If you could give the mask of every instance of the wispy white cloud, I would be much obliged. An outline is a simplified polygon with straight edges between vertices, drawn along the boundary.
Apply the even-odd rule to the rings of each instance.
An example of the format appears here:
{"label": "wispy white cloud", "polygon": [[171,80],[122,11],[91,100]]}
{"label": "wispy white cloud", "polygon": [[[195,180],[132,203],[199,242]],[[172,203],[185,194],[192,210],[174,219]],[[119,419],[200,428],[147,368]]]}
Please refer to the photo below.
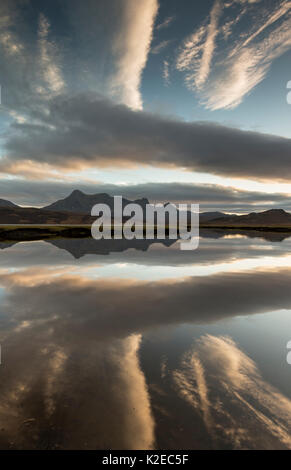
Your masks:
{"label": "wispy white cloud", "polygon": [[0,8],[0,15],[1,13],[0,22],[0,45],[3,49],[4,54],[11,55],[11,56],[15,55],[19,55],[23,49],[23,46],[19,40],[17,36],[13,30],[13,25],[15,21],[14,15],[12,13],[14,7],[13,2],[11,6],[12,8],[12,12],[7,3],[3,2]]}
{"label": "wispy white cloud", "polygon": [[162,41],[156,45],[152,47],[151,52],[153,54],[158,54],[162,51],[170,44],[171,40],[166,40]]}
{"label": "wispy white cloud", "polygon": [[114,44],[114,50],[116,58],[116,73],[112,79],[112,88],[115,96],[119,97],[120,101],[127,105],[133,109],[142,109],[143,104],[140,89],[142,73],[146,64],[153,35],[154,22],[158,11],[159,5],[158,0],[145,0],[142,2],[136,2],[136,0],[126,0],[124,3],[123,20],[123,25],[121,31]]}
{"label": "wispy white cloud", "polygon": [[166,17],[164,21],[156,26],[156,29],[159,30],[164,29],[170,26],[171,23],[175,20],[175,16],[169,16],[167,17]]}
{"label": "wispy white cloud", "polygon": [[[46,83],[49,90],[52,94],[56,94],[61,92],[64,88],[65,84],[61,72],[60,67],[57,61],[57,47],[54,43],[50,42],[48,37],[49,33],[50,25],[46,17],[41,13],[39,20],[39,31],[38,29],[40,56],[40,63],[43,79]],[[39,92],[43,91],[45,94],[45,90],[41,87],[39,87]]]}
{"label": "wispy white cloud", "polygon": [[42,12],[29,19],[30,10],[24,8],[29,3],[18,0],[2,0],[0,7],[0,45],[1,67],[2,103],[3,110],[7,113],[9,120],[14,119],[17,123],[29,120],[30,123],[35,122],[35,117],[31,115],[36,109],[38,113],[46,108],[48,99],[53,97],[65,90],[65,81],[63,77],[62,51],[62,42],[58,45],[52,35],[50,21]]}
{"label": "wispy white cloud", "polygon": [[213,54],[216,46],[215,42],[218,34],[218,26],[220,17],[222,13],[223,7],[223,3],[219,0],[215,0],[213,8],[210,14],[210,20],[209,24],[207,28],[206,38],[202,52],[199,70],[196,79],[196,84],[198,88],[204,84],[208,77],[210,71]]}
{"label": "wispy white cloud", "polygon": [[[185,73],[186,85],[192,90],[197,92],[201,102],[207,108],[212,110],[223,109],[231,109],[239,105],[242,101],[266,76],[274,60],[279,57],[291,48],[291,4],[290,0],[284,0],[274,5],[272,9],[265,9],[255,1],[232,1],[224,4],[216,0],[211,11],[209,22],[205,23],[188,38],[181,49],[176,63],[177,69]],[[242,23],[242,18],[251,13],[247,22]]]}
{"label": "wispy white cloud", "polygon": [[223,11],[223,5],[220,0],[216,0],[210,13],[209,24],[204,24],[187,39],[181,52],[178,58],[177,65],[178,70],[184,71],[188,71],[186,78],[187,82],[191,84],[193,80],[198,89],[202,87],[209,75],[211,67],[211,64],[216,45],[216,41],[219,31],[218,27],[220,17]]}
{"label": "wispy white cloud", "polygon": [[164,59],[163,66],[163,74],[164,82],[166,86],[169,86],[170,82],[170,78],[169,65],[170,67],[169,61],[165,60]]}
{"label": "wispy white cloud", "polygon": [[243,46],[245,46],[255,39],[258,36],[267,28],[284,16],[288,13],[291,8],[291,2],[287,0],[288,1],[285,0],[284,2],[280,4],[278,8],[274,10],[263,24],[243,43]]}

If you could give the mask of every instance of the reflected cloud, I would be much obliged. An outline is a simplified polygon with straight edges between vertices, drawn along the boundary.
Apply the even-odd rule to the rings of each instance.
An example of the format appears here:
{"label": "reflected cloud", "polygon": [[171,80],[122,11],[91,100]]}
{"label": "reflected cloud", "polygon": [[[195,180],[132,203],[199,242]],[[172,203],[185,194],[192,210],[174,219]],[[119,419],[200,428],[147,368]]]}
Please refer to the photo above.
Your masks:
{"label": "reflected cloud", "polygon": [[4,348],[9,351],[1,368],[1,393],[0,416],[4,427],[0,432],[0,448],[32,449],[77,449],[151,449],[154,445],[154,425],[146,382],[138,358],[141,336],[135,335],[106,345],[84,338],[80,343],[77,336],[64,346],[59,346],[54,339],[52,328],[47,323],[48,331],[35,322],[32,329],[27,328],[8,338]]}
{"label": "reflected cloud", "polygon": [[282,395],[277,389],[265,381],[253,360],[246,355],[231,338],[206,335],[199,339],[191,352],[186,353],[181,363],[181,368],[173,371],[173,379],[180,395],[202,419],[215,447],[246,449],[291,448],[291,439],[290,435],[291,423],[291,400]]}
{"label": "reflected cloud", "polygon": [[0,284],[6,288],[1,310],[5,313],[8,330],[17,327],[19,323],[28,322],[32,335],[35,326],[41,323],[53,329],[54,337],[58,339],[62,347],[75,336],[107,341],[113,338],[122,338],[154,328],[173,324],[190,323],[205,324],[236,316],[270,312],[282,309],[291,309],[291,294],[290,290],[291,270],[260,270],[224,273],[206,276],[197,276],[151,282],[132,279],[89,279],[76,274],[59,276],[45,269],[30,269],[13,273],[0,272]]}

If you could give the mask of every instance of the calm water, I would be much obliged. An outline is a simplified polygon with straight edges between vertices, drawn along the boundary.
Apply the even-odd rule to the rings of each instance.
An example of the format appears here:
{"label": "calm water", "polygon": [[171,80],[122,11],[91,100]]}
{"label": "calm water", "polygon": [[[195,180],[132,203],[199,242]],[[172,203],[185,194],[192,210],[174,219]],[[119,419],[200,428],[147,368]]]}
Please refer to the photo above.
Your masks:
{"label": "calm water", "polygon": [[228,235],[224,238],[201,238],[199,251],[181,252],[178,243],[152,244],[136,243],[133,248],[122,242],[102,244],[88,240],[19,243],[12,246],[2,243],[0,255],[0,322],[2,357],[0,369],[0,449],[278,449],[291,448],[291,367],[287,362],[287,342],[291,340],[291,238],[279,241]]}

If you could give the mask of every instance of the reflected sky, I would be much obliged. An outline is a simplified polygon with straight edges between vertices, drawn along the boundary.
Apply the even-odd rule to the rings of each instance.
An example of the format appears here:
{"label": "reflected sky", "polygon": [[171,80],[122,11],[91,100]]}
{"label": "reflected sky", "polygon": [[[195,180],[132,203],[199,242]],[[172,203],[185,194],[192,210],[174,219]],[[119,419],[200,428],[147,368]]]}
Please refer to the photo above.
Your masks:
{"label": "reflected sky", "polygon": [[75,259],[69,251],[47,242],[20,243],[3,249],[0,254],[0,341],[2,349],[2,363],[0,367],[0,449],[214,449],[291,449],[291,369],[286,360],[290,332],[291,292],[290,243],[287,239],[280,243],[238,236],[216,239],[204,238],[196,252],[182,252],[175,244],[168,247],[156,244],[145,251],[131,249],[106,255],[90,254]]}

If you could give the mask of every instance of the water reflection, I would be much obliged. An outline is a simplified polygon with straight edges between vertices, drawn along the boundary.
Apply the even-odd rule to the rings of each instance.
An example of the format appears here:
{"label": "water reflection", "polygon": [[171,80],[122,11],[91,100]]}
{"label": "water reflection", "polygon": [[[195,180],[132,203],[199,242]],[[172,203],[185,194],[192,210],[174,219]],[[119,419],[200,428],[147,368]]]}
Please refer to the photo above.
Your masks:
{"label": "water reflection", "polygon": [[[84,257],[74,263],[69,253],[54,244],[42,242],[17,244],[1,252],[0,283],[0,317],[2,356],[0,391],[0,448],[130,449],[153,448],[290,448],[291,414],[290,369],[286,362],[285,346],[290,334],[289,314],[291,309],[291,271],[289,267],[288,240],[279,244],[259,240],[235,238],[215,240],[204,239],[199,251],[186,255],[173,245],[166,247],[155,245],[146,253],[133,250],[112,253],[100,259],[96,254]],[[163,265],[177,275],[156,277],[155,270]],[[138,279],[134,266],[139,264],[148,276]],[[258,338],[270,337],[276,345],[270,357],[270,344]],[[126,275],[122,278],[115,266],[124,262]],[[215,262],[217,270],[201,274],[201,266],[211,267]],[[97,273],[104,266],[108,277],[91,275],[92,270]],[[225,268],[225,260],[232,262],[232,270]],[[246,259],[253,259],[253,266],[246,265]]]}
{"label": "water reflection", "polygon": [[203,421],[204,432],[214,448],[244,448],[249,449],[274,448],[291,448],[291,401],[263,379],[255,363],[228,337],[218,337],[207,335],[198,340],[194,348],[183,357],[179,368],[172,373],[172,378],[182,399],[186,401],[191,409],[194,417]]}

